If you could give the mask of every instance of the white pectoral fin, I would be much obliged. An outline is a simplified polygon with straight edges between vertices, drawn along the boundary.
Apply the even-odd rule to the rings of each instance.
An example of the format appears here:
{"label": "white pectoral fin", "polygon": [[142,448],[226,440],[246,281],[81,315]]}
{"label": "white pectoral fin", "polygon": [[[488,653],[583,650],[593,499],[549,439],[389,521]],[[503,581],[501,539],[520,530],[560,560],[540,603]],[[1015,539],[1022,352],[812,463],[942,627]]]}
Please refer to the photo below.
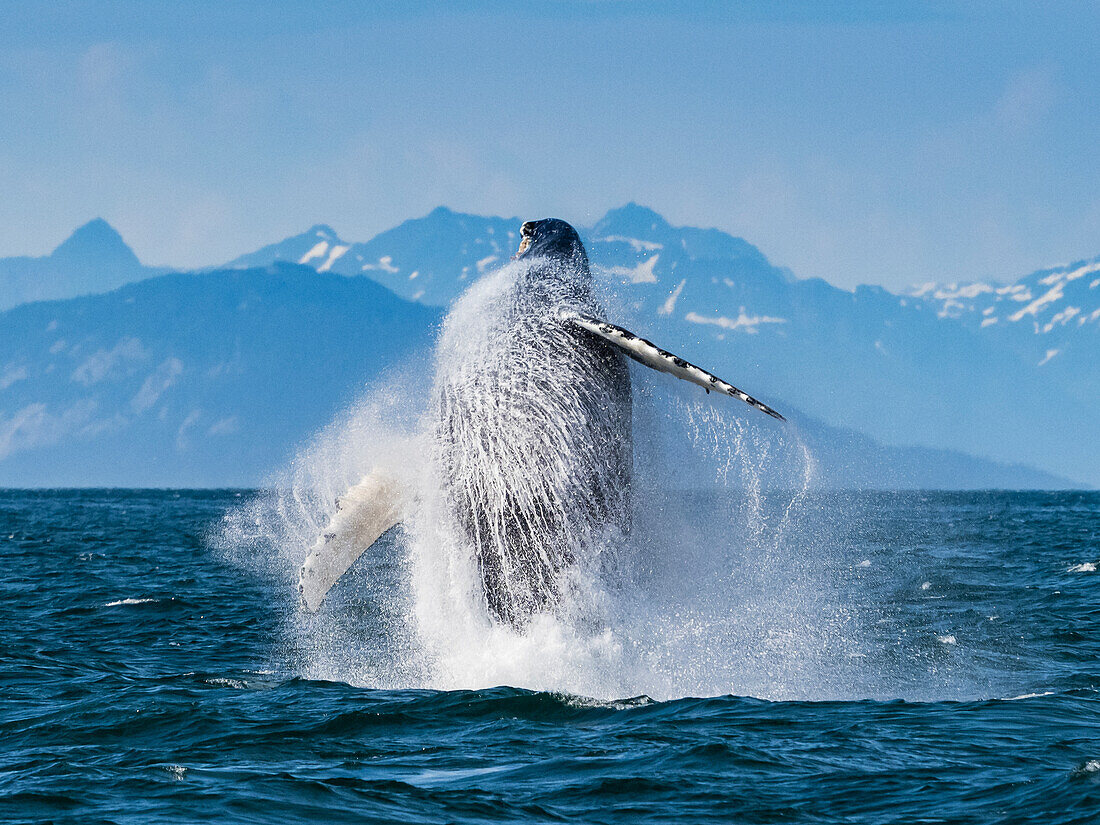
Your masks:
{"label": "white pectoral fin", "polygon": [[300,570],[299,591],[306,607],[315,613],[328,592],[360,556],[384,534],[401,520],[407,499],[402,487],[389,476],[376,472],[366,476],[357,484],[351,487],[337,502],[338,510],[311,549]]}
{"label": "white pectoral fin", "polygon": [[634,360],[646,366],[700,386],[709,391],[714,390],[738,399],[779,420],[786,420],[778,412],[725,381],[695,365],[658,347],[651,342],[634,334],[623,328],[600,319],[578,313],[565,314],[566,319],[617,347]]}

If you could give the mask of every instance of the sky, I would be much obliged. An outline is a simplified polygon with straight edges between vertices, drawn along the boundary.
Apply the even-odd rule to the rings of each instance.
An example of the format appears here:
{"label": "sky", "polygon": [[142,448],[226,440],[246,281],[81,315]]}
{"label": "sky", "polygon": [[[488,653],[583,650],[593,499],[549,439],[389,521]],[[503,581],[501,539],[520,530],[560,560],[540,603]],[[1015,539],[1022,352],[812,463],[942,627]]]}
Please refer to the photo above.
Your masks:
{"label": "sky", "polygon": [[1093,3],[894,2],[670,3],[621,0],[443,3],[282,2],[0,2],[0,256],[46,254],[80,224],[100,215],[117,228],[145,263],[183,267],[215,264],[323,222],[355,242],[441,205],[476,214],[530,217],[557,216],[585,226],[628,200],[651,206],[675,224],[720,228],[756,244],[775,264],[846,287],[873,282],[894,289],[925,281],[1009,280],[1044,266],[1100,255],[1100,48],[1100,6]]}

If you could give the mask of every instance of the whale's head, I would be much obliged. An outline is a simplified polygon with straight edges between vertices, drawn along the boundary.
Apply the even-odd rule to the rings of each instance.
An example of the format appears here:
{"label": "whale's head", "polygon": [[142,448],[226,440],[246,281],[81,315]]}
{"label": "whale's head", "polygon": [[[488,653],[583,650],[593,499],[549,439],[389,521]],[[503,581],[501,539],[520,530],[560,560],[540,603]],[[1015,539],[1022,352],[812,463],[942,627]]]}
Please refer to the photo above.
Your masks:
{"label": "whale's head", "polygon": [[582,242],[576,230],[567,222],[554,218],[523,222],[520,230],[521,242],[515,258],[524,259],[539,257],[546,257],[563,260],[576,266],[587,272],[588,268],[587,256]]}

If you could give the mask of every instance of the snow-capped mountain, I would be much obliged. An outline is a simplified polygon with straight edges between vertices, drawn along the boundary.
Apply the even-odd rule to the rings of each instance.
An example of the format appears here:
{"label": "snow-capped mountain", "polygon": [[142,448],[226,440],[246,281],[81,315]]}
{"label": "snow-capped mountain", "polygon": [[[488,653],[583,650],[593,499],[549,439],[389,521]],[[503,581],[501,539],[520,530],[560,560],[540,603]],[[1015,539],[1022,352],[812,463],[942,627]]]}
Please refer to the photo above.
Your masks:
{"label": "snow-capped mountain", "polygon": [[927,283],[911,289],[907,294],[927,301],[935,306],[940,317],[959,319],[963,322],[983,329],[997,325],[999,330],[1011,325],[1019,325],[1036,335],[1047,336],[1054,334],[1054,340],[1061,340],[1065,332],[1091,324],[1100,327],[1100,258],[1036,272],[1007,285],[974,282],[961,284]]}
{"label": "snow-capped mountain", "polygon": [[[1078,292],[1100,293],[1080,267],[1034,274],[1003,293],[975,293],[1007,307],[1003,315],[962,310],[960,295],[937,288],[922,294],[897,295],[879,287],[863,286],[850,293],[818,279],[801,279],[773,264],[752,244],[717,230],[672,226],[651,209],[628,203],[582,231],[610,316],[766,399],[784,399],[836,426],[853,428],[890,444],[944,447],[1007,462],[1020,461],[1080,480],[1100,484],[1100,424],[1092,413],[1100,398],[1094,323],[1087,320],[1098,304],[1078,300]],[[519,221],[463,215],[442,208],[350,248],[330,270],[370,277],[408,299],[444,307],[482,272],[502,264],[516,248]],[[1053,301],[1060,293],[1068,306]]]}
{"label": "snow-capped mountain", "polygon": [[[431,367],[417,358],[429,351],[442,311],[399,298],[370,279],[344,277],[294,264],[276,264],[269,268],[171,274],[129,285],[110,293],[61,301],[35,302],[0,313],[0,486],[252,486],[285,464],[299,445],[346,408],[367,384],[396,367],[418,376]],[[827,486],[887,487],[1064,486],[1066,480],[1025,467],[1001,465],[949,451],[884,446],[857,432],[830,427],[785,405],[799,436],[787,448],[807,443],[815,457],[819,482]],[[659,428],[673,462],[664,475],[672,483],[691,485],[716,477],[712,455],[696,447],[682,421],[667,420]],[[692,404],[710,403],[701,390],[646,376],[659,393],[685,393]],[[746,426],[771,426],[771,419],[758,415]],[[654,405],[648,387],[638,393]],[[781,464],[773,452],[767,470]]]}
{"label": "snow-capped mountain", "polygon": [[[860,287],[850,293],[817,280],[800,280],[772,266],[751,246],[692,246],[696,230],[679,231],[650,216],[641,220],[613,213],[591,232],[592,261],[619,280],[612,290],[621,297],[639,333],[657,336],[753,391],[785,399],[835,425],[854,428],[889,443],[947,447],[1004,461],[1016,460],[1100,484],[1100,422],[1094,412],[1100,402],[1100,339],[1095,322],[1086,321],[1100,304],[1088,265],[1029,275],[1005,293],[1028,300],[1001,299],[1016,308],[982,315],[983,307],[963,318],[943,314],[944,306],[922,297],[896,295],[878,287]],[[609,236],[625,238],[614,249],[605,241]],[[981,321],[998,316],[999,326]]]}
{"label": "snow-capped mountain", "polygon": [[[607,316],[786,411],[801,409],[806,426],[821,435],[829,427],[870,437],[850,454],[867,456],[869,443],[910,450],[902,477],[845,473],[850,483],[904,485],[944,483],[945,450],[1043,469],[1047,479],[984,469],[957,476],[962,486],[1048,483],[1054,476],[1100,486],[1100,335],[1098,261],[1042,271],[1005,285],[934,286],[902,295],[867,286],[848,292],[775,266],[752,244],[717,230],[672,226],[654,211],[631,203],[582,230]],[[506,262],[517,248],[520,219],[478,217],[440,208],[361,243],[348,242],[324,224],[237,259],[224,268],[148,281],[99,298],[21,306],[0,315],[0,464],[10,484],[55,449],[60,456],[79,454],[81,439],[110,439],[114,424],[134,435],[154,408],[178,429],[198,409],[213,440],[222,421],[235,418],[253,459],[237,454],[241,468],[269,450],[283,450],[336,408],[339,386],[348,389],[405,351],[425,345],[446,305],[480,275]],[[102,292],[149,275],[107,225],[96,222],[46,259],[0,259],[0,275],[11,265],[70,266],[81,278],[59,279],[63,295]],[[241,396],[199,378],[234,359],[210,361],[192,351],[191,337],[211,352],[228,340],[258,378],[239,381]],[[150,408],[133,401],[159,368],[172,372],[176,360],[184,371],[162,378],[183,393],[176,407],[165,408],[168,392]],[[417,322],[362,327],[356,319],[371,317],[372,306]],[[140,382],[102,398],[99,375],[115,376]],[[267,307],[260,322],[234,308]],[[275,414],[280,408],[301,409],[302,419],[284,419]],[[54,448],[36,440],[51,432],[61,433]],[[131,316],[131,304],[141,306],[152,325]],[[822,436],[816,447],[823,455],[836,446]],[[325,391],[316,391],[307,378],[323,375]],[[293,289],[274,289],[293,272]],[[249,392],[263,404],[243,408]],[[221,467],[216,450],[203,459]],[[163,432],[162,451],[174,450]],[[80,336],[60,329],[68,322]]]}
{"label": "snow-capped mountain", "polygon": [[910,290],[911,295],[932,305],[940,317],[954,320],[1005,348],[1013,350],[1027,363],[1062,380],[1082,402],[1095,404],[1100,397],[1100,257],[1037,272],[1006,285],[985,283],[943,284],[927,283]]}
{"label": "snow-capped mountain", "polygon": [[[1059,386],[1087,418],[1082,422],[1069,422],[1067,437],[1083,443],[1079,450],[1097,462],[1087,443],[1096,443],[1095,411],[1100,403],[1100,258],[1037,271],[1009,284],[925,284],[912,290],[912,294],[935,308],[937,315],[963,325],[996,348],[1017,354],[1021,363],[1020,375],[1043,374],[1048,385]],[[1035,410],[1034,428],[1055,427],[1059,414],[1050,407],[1061,402],[1057,395],[1047,399],[1047,410]]]}
{"label": "snow-capped mountain", "polygon": [[445,306],[479,275],[507,260],[518,245],[520,219],[486,218],[456,213],[444,207],[438,207],[425,217],[406,221],[364,243],[349,243],[341,240],[331,228],[320,224],[303,233],[229,262],[226,267],[254,267],[284,261],[308,265],[322,272],[330,271],[349,276],[366,275],[405,299],[433,306]]}
{"label": "snow-capped mountain", "polygon": [[329,271],[332,267],[349,249],[351,245],[342,241],[330,226],[319,224],[312,227],[307,231],[274,244],[267,245],[256,251],[239,257],[224,266],[230,269],[244,269],[268,266],[277,263],[295,263],[309,266],[319,271]]}

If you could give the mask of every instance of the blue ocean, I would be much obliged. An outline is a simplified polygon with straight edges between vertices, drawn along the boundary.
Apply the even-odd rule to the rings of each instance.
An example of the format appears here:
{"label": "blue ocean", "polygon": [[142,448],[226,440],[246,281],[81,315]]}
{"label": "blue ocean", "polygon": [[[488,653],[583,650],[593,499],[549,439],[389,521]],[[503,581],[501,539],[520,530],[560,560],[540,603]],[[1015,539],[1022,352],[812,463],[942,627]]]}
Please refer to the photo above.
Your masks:
{"label": "blue ocean", "polygon": [[140,823],[231,822],[481,823],[504,822],[1094,823],[1100,820],[1100,494],[1087,492],[756,493],[669,494],[656,506],[666,530],[641,525],[634,557],[590,603],[599,608],[569,622],[536,622],[520,634],[447,611],[432,558],[410,558],[416,544],[397,535],[361,561],[315,617],[298,606],[292,573],[301,556],[265,523],[290,505],[266,491],[8,491],[0,492],[0,545],[7,571],[0,603],[0,819],[6,822]]}

